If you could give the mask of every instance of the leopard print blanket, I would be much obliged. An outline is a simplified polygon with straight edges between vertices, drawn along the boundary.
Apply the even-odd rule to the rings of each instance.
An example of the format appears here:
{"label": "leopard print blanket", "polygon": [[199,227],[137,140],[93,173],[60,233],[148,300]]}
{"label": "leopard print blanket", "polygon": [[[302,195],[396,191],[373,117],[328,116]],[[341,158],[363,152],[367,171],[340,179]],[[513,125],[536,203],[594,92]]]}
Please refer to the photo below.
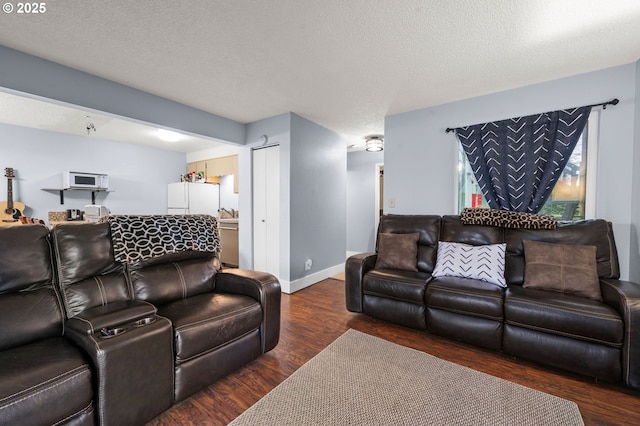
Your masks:
{"label": "leopard print blanket", "polygon": [[483,208],[465,208],[460,215],[460,219],[463,224],[472,225],[485,225],[509,228],[540,229],[555,229],[557,226],[557,220],[551,216],[528,213],[520,212],[513,212],[505,210],[499,210]]}

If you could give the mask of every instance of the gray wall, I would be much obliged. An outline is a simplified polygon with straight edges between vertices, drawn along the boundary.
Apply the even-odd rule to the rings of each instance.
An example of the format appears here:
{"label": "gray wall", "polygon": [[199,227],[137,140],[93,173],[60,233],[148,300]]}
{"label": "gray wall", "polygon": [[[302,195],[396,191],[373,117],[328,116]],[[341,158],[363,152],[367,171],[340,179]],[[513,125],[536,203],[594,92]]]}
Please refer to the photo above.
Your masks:
{"label": "gray wall", "polygon": [[596,216],[613,222],[623,278],[629,277],[630,265],[640,263],[637,250],[631,251],[631,224],[638,226],[637,213],[632,221],[632,199],[636,209],[638,203],[634,195],[632,179],[638,172],[634,170],[634,117],[637,113],[636,96],[637,63],[626,65],[474,98],[386,117],[385,124],[385,207],[390,197],[396,199],[396,209],[385,208],[385,213],[412,214],[455,214],[455,179],[457,139],[452,133],[445,133],[446,128],[485,122],[607,101],[613,98],[620,98],[619,104],[600,112],[599,144],[597,178]]}
{"label": "gray wall", "polygon": [[364,252],[371,252],[375,250],[375,207],[377,171],[376,165],[384,162],[384,151],[376,152],[357,151],[347,153],[347,252],[359,253]]}
{"label": "gray wall", "polygon": [[[246,148],[241,148],[238,155],[240,176],[239,185],[239,190],[242,195],[239,200],[241,212],[253,212],[252,195],[252,162],[251,149],[264,146],[259,137],[265,134],[268,138],[267,146],[276,145],[280,146],[280,273],[279,280],[283,283],[288,283],[290,279],[290,207],[289,198],[290,176],[289,172],[291,113],[286,113],[259,121],[247,124],[246,137]],[[240,229],[239,234],[240,268],[253,268],[253,233],[252,214],[241,213],[239,223]]]}
{"label": "gray wall", "polygon": [[[99,139],[51,132],[23,127],[0,124],[0,151],[2,155],[2,167],[14,167],[16,175],[13,185],[15,201],[23,202],[27,207],[25,215],[46,220],[50,211],[63,211],[70,208],[83,209],[84,205],[91,204],[91,193],[83,191],[65,191],[65,205],[60,205],[58,192],[43,191],[42,188],[55,188],[61,186],[61,174],[64,170],[105,173],[109,175],[110,193],[98,193],[96,204],[104,204],[115,214],[162,214],[167,212],[167,184],[178,180],[180,175],[186,172],[186,154]],[[6,200],[6,183],[0,186],[0,200]]]}
{"label": "gray wall", "polygon": [[[290,278],[294,280],[341,264],[345,261],[346,243],[346,143],[340,135],[292,113],[291,124],[290,176],[290,239]],[[312,259],[313,265],[310,271],[304,271],[304,263],[306,259]]]}
{"label": "gray wall", "polygon": [[126,86],[5,47],[0,45],[0,87],[26,94],[47,98],[63,104],[70,104],[112,114],[124,118],[130,118],[149,123],[177,129],[216,139],[242,144],[245,139],[245,126],[237,122]]}
{"label": "gray wall", "polygon": [[[304,279],[309,275],[341,265],[344,261],[346,242],[346,144],[338,134],[292,113],[288,113],[247,124],[247,146],[239,151],[240,185],[240,211],[252,212],[251,196],[243,196],[251,193],[251,148],[263,147],[260,137],[265,134],[268,138],[267,145],[280,145],[280,280],[286,292],[295,291],[307,285]],[[240,266],[250,268],[253,264],[252,241],[252,224],[250,215],[240,214]],[[311,271],[304,271],[304,263],[307,258],[312,258],[313,264]]]}

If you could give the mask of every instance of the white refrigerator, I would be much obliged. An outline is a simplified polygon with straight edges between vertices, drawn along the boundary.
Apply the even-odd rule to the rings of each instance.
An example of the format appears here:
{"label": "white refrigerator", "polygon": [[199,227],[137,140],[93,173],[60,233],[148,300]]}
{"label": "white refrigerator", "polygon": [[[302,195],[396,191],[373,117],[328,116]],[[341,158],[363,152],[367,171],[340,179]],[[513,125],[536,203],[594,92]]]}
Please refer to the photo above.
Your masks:
{"label": "white refrigerator", "polygon": [[217,217],[219,208],[219,185],[215,184],[201,183],[179,182],[181,183],[172,183],[168,184],[168,214],[208,214]]}

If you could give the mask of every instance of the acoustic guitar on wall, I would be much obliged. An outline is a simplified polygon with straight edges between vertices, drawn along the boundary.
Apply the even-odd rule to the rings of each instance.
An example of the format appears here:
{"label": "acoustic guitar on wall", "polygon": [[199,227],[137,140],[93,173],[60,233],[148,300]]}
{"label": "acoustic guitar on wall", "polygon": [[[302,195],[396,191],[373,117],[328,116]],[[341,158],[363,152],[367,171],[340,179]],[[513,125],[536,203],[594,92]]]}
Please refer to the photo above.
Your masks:
{"label": "acoustic guitar on wall", "polygon": [[13,168],[5,168],[5,176],[7,179],[7,202],[0,202],[0,226],[20,223],[20,218],[25,208],[25,204],[18,202],[13,203],[12,179],[15,177]]}

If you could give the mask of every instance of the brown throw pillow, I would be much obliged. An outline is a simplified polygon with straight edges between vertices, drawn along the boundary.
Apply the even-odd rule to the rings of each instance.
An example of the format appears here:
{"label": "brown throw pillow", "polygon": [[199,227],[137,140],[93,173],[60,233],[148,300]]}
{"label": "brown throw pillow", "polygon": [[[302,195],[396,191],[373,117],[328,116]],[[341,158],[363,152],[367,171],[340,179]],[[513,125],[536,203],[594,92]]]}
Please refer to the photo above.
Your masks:
{"label": "brown throw pillow", "polygon": [[569,245],[523,240],[525,263],[525,273],[523,287],[530,288],[549,290],[572,294],[600,301],[602,300],[596,261],[596,246]]}
{"label": "brown throw pillow", "polygon": [[381,268],[398,269],[412,271],[418,271],[417,266],[417,244],[419,237],[419,233],[398,234],[394,233],[380,233],[378,239],[378,254],[375,268]]}

